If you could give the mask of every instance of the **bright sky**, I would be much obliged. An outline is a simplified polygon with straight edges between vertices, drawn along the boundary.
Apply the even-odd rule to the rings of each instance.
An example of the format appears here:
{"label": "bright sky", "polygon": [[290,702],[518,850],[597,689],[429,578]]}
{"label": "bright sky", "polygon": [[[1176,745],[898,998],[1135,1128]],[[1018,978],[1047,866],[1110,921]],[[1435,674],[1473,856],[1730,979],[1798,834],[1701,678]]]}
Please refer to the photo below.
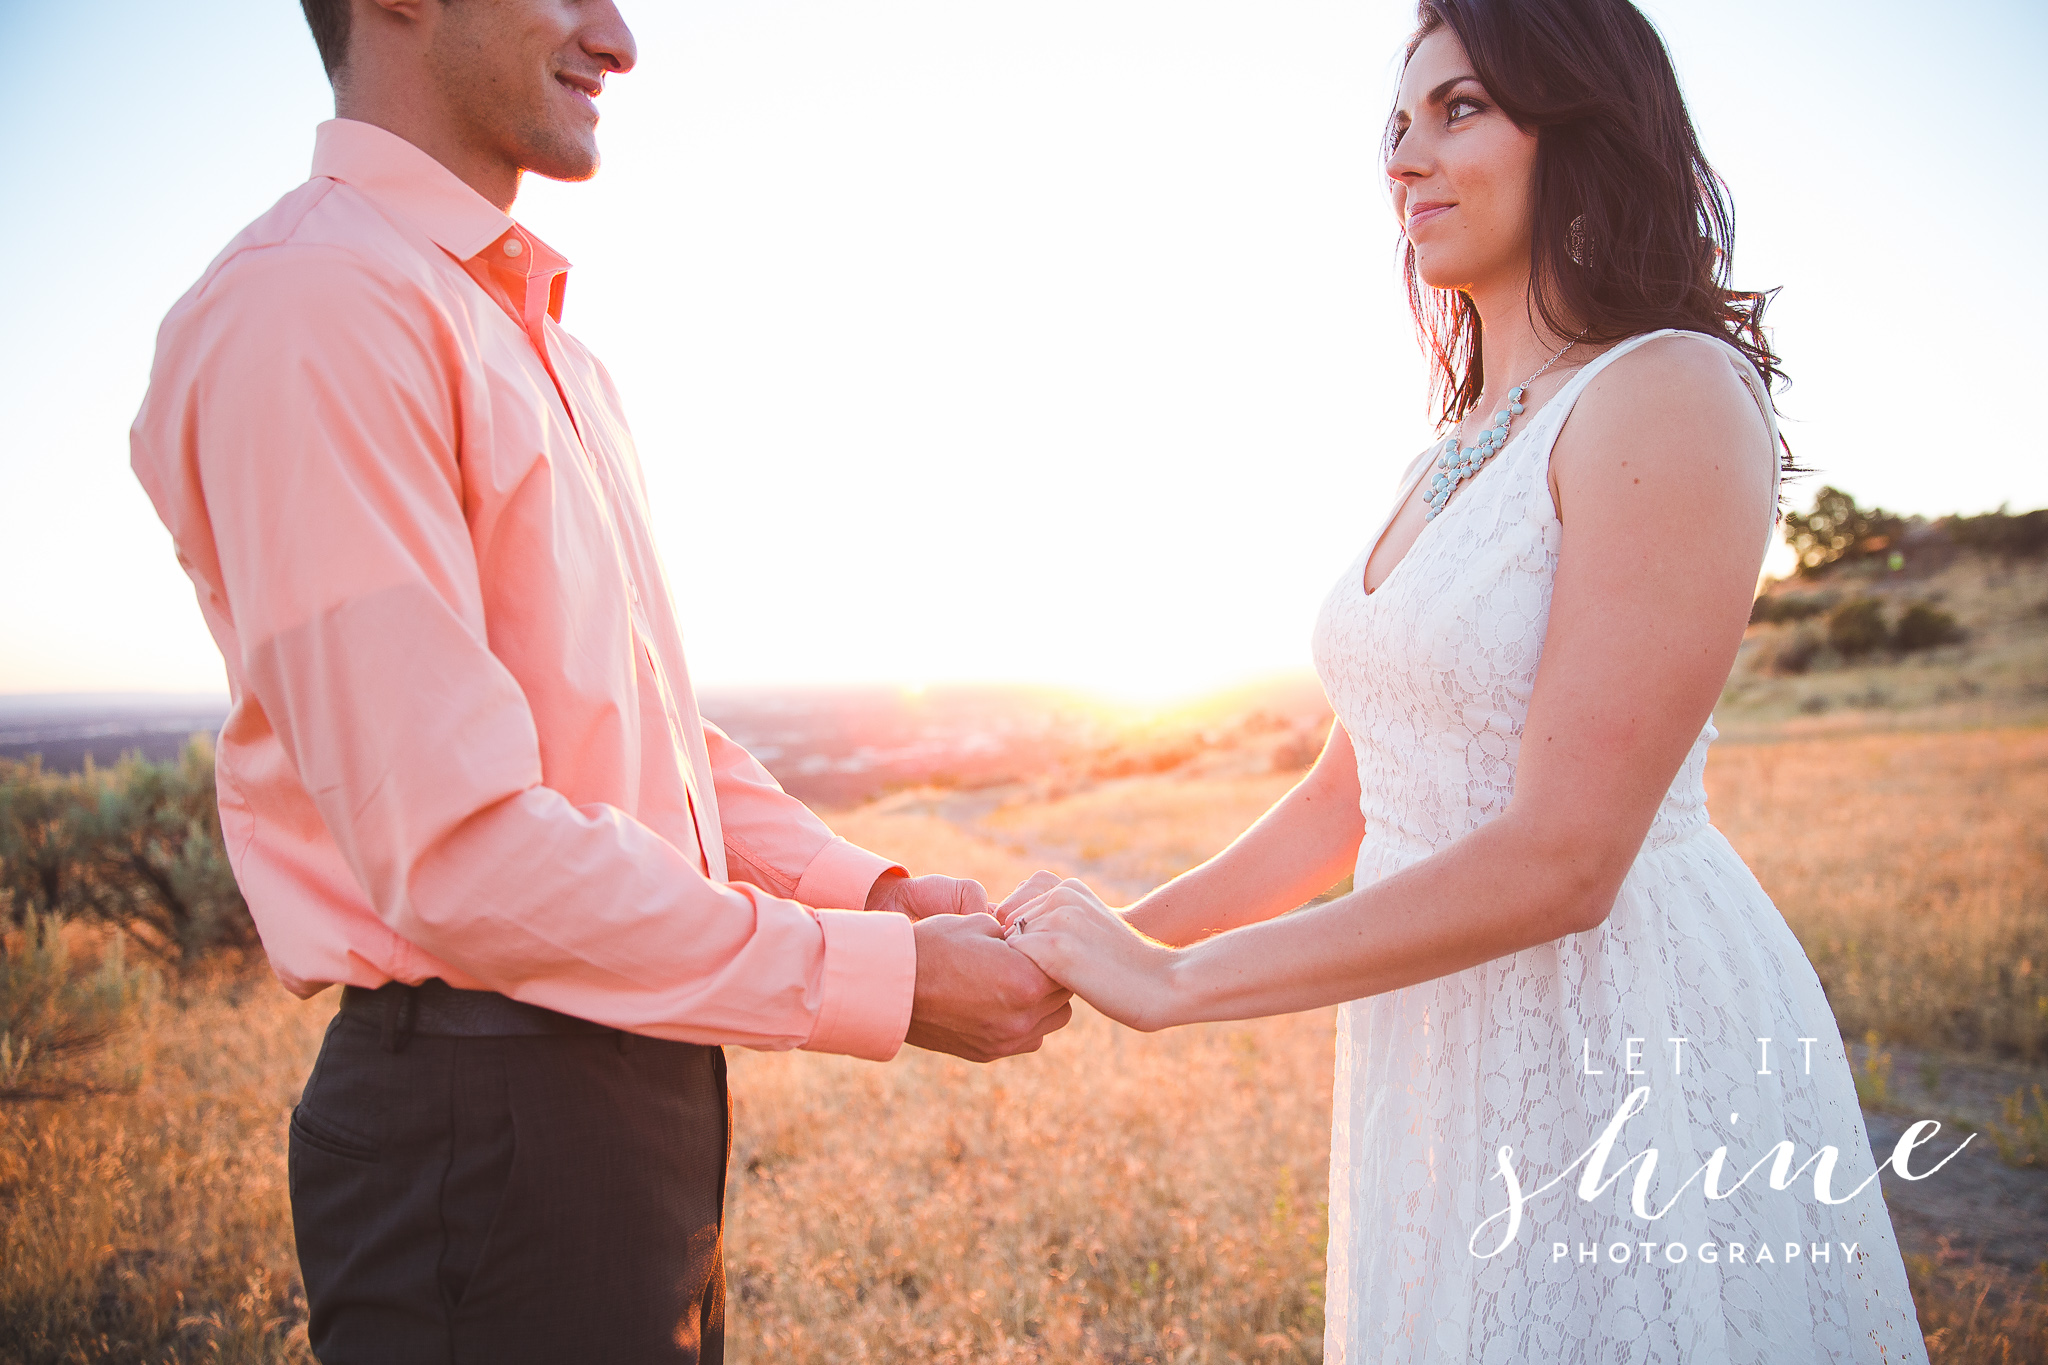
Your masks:
{"label": "bright sky", "polygon": [[[1430,435],[1375,151],[1411,6],[1367,0],[624,0],[642,60],[602,98],[605,170],[585,186],[530,181],[517,214],[574,261],[565,321],[607,361],[626,396],[700,685],[1017,679],[1171,695],[1308,664],[1307,637],[1323,593],[1378,523],[1400,467]],[[1653,0],[1707,150],[1736,195],[1739,284],[1785,287],[1771,317],[1796,386],[1783,400],[1796,453],[1867,502],[1927,513],[2048,504],[2048,429],[2030,408],[2048,364],[2042,249],[2048,11],[2025,0],[1918,6],[1879,0]],[[218,689],[222,669],[168,541],[127,470],[126,429],[145,386],[156,321],[235,231],[304,177],[314,126],[332,106],[293,0],[0,4],[0,48],[16,59],[0,97],[10,150],[0,248],[10,263],[8,325],[0,331],[0,691]]]}

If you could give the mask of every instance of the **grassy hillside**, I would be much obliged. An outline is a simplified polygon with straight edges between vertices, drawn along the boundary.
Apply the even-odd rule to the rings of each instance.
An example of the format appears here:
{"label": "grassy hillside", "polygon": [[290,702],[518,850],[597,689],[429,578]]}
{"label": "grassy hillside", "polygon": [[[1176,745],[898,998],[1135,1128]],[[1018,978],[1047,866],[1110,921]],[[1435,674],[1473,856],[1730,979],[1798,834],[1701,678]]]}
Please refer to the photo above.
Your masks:
{"label": "grassy hillside", "polygon": [[[1040,1055],[983,1069],[916,1052],[885,1068],[813,1054],[732,1053],[737,1132],[729,1191],[732,1357],[737,1362],[1306,1362],[1319,1359],[1332,1037],[1328,1011],[1281,1019],[1135,1036],[1088,1013]],[[294,1002],[259,970],[175,977],[123,1064],[130,1079],[113,1093],[0,1105],[0,1359],[31,1361],[305,1361],[284,1179],[284,1123],[333,1001]],[[2001,1078],[1992,1100],[2039,1076],[2047,1025],[2048,731],[1820,737],[1721,748],[1708,769],[1716,814],[1809,948],[1851,1039],[1879,1030],[1883,1049],[1859,1053],[1876,1104],[1891,1048],[1925,1088],[1953,1092],[1978,1071]],[[1000,888],[1043,864],[1135,888],[1199,860],[1260,812],[1289,779],[1259,747],[1286,739],[1278,729],[1171,774],[1063,775],[1046,788],[905,792],[832,817],[844,834],[925,868],[973,874]],[[1965,1219],[1939,1213],[1899,1227],[1936,1365],[2048,1358],[2048,1284],[2034,1285],[2029,1266],[1976,1258]],[[1958,1187],[2008,1169],[1987,1142]],[[90,969],[96,943],[80,930],[78,966]]]}
{"label": "grassy hillside", "polygon": [[[1881,560],[1862,563],[1819,578],[1798,577],[1769,585],[1758,614],[1797,618],[1759,621],[1751,626],[1715,717],[1730,736],[1872,728],[1948,728],[1961,725],[2048,723],[2048,561],[1960,555],[1932,571],[1890,570]],[[1950,616],[1959,639],[1906,650],[1889,641],[1858,650],[1863,642],[1840,627],[1878,623],[1892,632],[1917,605],[1921,621]]]}

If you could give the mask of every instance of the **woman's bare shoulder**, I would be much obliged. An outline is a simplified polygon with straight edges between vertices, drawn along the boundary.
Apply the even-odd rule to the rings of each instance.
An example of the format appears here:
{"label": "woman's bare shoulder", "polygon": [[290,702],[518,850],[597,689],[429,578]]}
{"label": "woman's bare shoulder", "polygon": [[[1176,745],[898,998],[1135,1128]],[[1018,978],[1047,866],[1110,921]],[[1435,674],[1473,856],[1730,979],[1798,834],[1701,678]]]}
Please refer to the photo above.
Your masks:
{"label": "woman's bare shoulder", "polygon": [[1574,407],[1571,419],[1583,426],[1621,424],[1649,433],[1679,421],[1712,423],[1734,438],[1768,438],[1768,426],[1746,373],[1748,363],[1728,344],[1700,333],[1681,332],[1647,341],[1609,364],[1593,379]]}
{"label": "woman's bare shoulder", "polygon": [[1760,400],[1744,374],[1745,360],[1729,345],[1698,333],[1680,333],[1648,341],[1602,368],[1579,397],[1558,439],[1552,476],[1563,484],[1578,475],[1608,478],[1621,463],[1632,466],[1637,477],[1671,464],[1681,483],[1770,487],[1777,454]]}

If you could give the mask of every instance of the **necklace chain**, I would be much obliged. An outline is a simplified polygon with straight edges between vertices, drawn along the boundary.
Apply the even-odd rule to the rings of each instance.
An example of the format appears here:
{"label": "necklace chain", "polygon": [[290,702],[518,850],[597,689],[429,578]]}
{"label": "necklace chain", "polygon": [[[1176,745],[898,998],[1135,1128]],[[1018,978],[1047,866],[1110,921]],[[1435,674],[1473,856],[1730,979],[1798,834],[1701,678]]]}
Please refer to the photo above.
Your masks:
{"label": "necklace chain", "polygon": [[1534,372],[1509,391],[1506,406],[1494,414],[1492,424],[1471,448],[1463,448],[1457,435],[1453,433],[1438,461],[1438,468],[1425,495],[1425,521],[1433,520],[1461,485],[1470,479],[1506,444],[1512,419],[1526,410],[1522,401],[1528,386],[1550,369],[1584,337],[1582,332],[1569,340]]}

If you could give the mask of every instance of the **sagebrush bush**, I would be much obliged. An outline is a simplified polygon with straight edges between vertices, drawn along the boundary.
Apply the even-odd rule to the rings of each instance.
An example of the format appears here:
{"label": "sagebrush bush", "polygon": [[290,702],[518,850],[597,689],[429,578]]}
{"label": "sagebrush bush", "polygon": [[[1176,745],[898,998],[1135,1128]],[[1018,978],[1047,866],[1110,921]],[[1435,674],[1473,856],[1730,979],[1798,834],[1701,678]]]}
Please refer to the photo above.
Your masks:
{"label": "sagebrush bush", "polygon": [[111,769],[88,768],[76,776],[46,773],[37,759],[22,763],[0,761],[0,896],[18,925],[33,913],[100,922],[129,931],[140,945],[168,962],[186,963],[217,947],[254,947],[257,934],[226,857],[219,819],[211,741],[196,735],[176,761],[159,764],[131,755]]}
{"label": "sagebrush bush", "polygon": [[1753,605],[1750,624],[1783,624],[1800,622],[1821,614],[1833,606],[1839,598],[1833,593],[1784,593],[1758,597]]}
{"label": "sagebrush bush", "polygon": [[1908,606],[1901,615],[1893,633],[1893,646],[1903,653],[1931,648],[1961,640],[1964,633],[1956,618],[1950,613],[1925,602],[1917,602]]}
{"label": "sagebrush bush", "polygon": [[121,935],[107,933],[97,966],[87,971],[73,965],[71,934],[62,919],[30,912],[23,927],[0,936],[0,1099],[48,1098],[107,1089],[121,1082],[104,1074],[99,1055],[116,1035],[142,1022],[159,997],[160,981],[151,970],[127,964]]}
{"label": "sagebrush bush", "polygon": [[1757,667],[1762,671],[1780,675],[1799,675],[1808,671],[1825,646],[1824,637],[1812,627],[1803,625],[1792,629],[1775,632],[1763,641]]}
{"label": "sagebrush bush", "polygon": [[1855,659],[1885,648],[1890,644],[1890,633],[1885,619],[1883,601],[1874,597],[1863,597],[1843,603],[1829,613],[1827,627],[1827,643],[1846,658]]}

